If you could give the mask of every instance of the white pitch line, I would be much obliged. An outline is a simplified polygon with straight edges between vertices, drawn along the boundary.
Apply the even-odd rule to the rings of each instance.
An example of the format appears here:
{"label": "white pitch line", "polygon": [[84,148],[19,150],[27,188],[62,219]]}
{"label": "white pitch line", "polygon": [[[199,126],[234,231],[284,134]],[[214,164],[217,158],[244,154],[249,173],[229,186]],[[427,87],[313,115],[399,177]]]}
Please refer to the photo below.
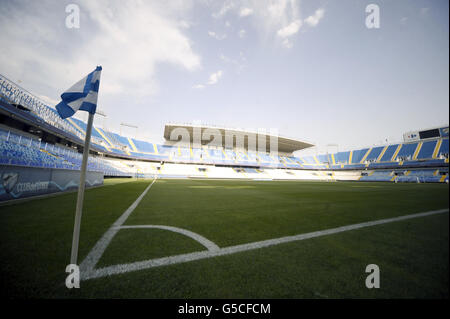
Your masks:
{"label": "white pitch line", "polygon": [[90,273],[92,271],[105,250],[113,238],[119,230],[119,228],[126,220],[129,216],[134,210],[156,181],[156,178],[153,181],[136,200],[116,221],[105,233],[102,237],[96,244],[83,261],[80,265],[80,271],[81,275]]}
{"label": "white pitch line", "polygon": [[217,251],[207,251],[197,252],[167,257],[160,258],[125,264],[115,265],[93,270],[81,279],[85,280],[124,273],[156,267],[181,263],[214,257],[233,254],[246,251],[268,247],[285,243],[297,241],[329,235],[383,224],[411,219],[449,212],[449,208],[432,211],[373,221],[339,227],[325,230],[267,240],[251,243],[221,248]]}
{"label": "white pitch line", "polygon": [[161,229],[170,231],[182,234],[195,240],[201,244],[205,247],[210,251],[217,251],[221,249],[213,242],[202,236],[198,234],[185,229],[180,228],[171,226],[159,225],[126,225],[117,228],[122,229]]}

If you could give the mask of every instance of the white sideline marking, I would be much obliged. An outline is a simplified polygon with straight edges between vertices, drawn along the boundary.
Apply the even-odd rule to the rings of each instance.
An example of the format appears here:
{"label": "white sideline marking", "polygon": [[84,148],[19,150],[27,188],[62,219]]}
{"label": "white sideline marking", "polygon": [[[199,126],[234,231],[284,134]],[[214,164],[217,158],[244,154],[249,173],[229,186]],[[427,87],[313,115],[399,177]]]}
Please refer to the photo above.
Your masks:
{"label": "white sideline marking", "polygon": [[350,225],[319,231],[296,235],[239,245],[222,248],[216,251],[211,250],[153,259],[125,264],[110,266],[98,269],[92,269],[88,274],[82,274],[82,279],[85,280],[140,270],[161,266],[169,265],[197,260],[219,256],[227,255],[276,245],[290,242],[303,240],[358,229],[394,222],[444,213],[448,212],[449,208],[432,211],[379,220]]}
{"label": "white sideline marking", "polygon": [[216,244],[202,236],[198,234],[185,229],[175,227],[171,226],[159,225],[124,225],[126,226],[121,226],[117,228],[120,229],[131,229],[148,228],[169,230],[170,231],[182,234],[195,240],[202,244],[205,247],[210,251],[216,251],[220,250],[220,249]]}

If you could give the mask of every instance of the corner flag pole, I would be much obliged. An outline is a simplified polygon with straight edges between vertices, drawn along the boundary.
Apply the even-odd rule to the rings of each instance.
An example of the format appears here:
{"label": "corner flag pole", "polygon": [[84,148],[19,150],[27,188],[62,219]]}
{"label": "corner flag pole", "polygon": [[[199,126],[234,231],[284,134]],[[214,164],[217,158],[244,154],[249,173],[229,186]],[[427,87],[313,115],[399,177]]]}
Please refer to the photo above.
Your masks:
{"label": "corner flag pole", "polygon": [[80,182],[79,186],[76,206],[76,210],[74,228],[72,244],[71,259],[71,264],[77,265],[78,250],[80,229],[85,188],[86,175],[90,143],[91,135],[93,123],[94,114],[88,113],[89,114],[87,126],[84,146],[82,163],[81,167]]}
{"label": "corner flag pole", "polygon": [[[71,264],[66,268],[66,272],[71,271],[75,272],[75,268],[70,265],[77,266],[78,250],[80,230],[86,179],[87,168],[89,153],[91,135],[93,123],[94,115],[96,111],[102,66],[97,66],[95,70],[90,73],[61,94],[61,101],[55,107],[60,117],[64,119],[71,117],[78,111],[87,111],[89,114],[84,144],[82,164],[80,174],[80,181],[78,190],[73,237],[71,255]],[[72,288],[72,284],[66,282],[67,288]],[[69,280],[72,275],[67,276]]]}

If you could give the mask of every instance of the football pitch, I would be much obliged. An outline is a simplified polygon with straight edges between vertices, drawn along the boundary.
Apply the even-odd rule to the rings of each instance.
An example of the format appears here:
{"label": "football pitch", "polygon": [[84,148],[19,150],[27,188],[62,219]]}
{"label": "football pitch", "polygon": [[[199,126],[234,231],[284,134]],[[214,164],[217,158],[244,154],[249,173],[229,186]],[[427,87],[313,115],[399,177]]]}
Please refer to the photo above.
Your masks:
{"label": "football pitch", "polygon": [[[80,237],[79,258],[82,271],[81,289],[68,289],[65,285],[65,269],[70,260],[76,193],[70,193],[8,205],[0,206],[0,263],[2,296],[24,298],[448,298],[449,237],[449,190],[446,184],[400,184],[386,183],[206,180],[124,180],[106,180],[104,186],[86,190]],[[365,270],[368,264],[377,264],[380,270],[380,289],[368,289],[364,283],[368,274]]]}

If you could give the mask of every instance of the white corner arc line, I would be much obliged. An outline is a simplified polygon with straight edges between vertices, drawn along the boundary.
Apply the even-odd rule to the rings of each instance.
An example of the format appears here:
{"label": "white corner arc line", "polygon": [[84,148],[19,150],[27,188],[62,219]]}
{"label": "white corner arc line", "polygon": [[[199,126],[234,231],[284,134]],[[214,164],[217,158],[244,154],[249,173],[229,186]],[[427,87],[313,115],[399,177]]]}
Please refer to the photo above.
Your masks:
{"label": "white corner arc line", "polygon": [[177,227],[161,225],[126,225],[118,227],[118,229],[161,229],[170,231],[182,234],[193,239],[201,244],[205,247],[210,251],[216,251],[221,250],[215,243],[200,235],[191,231]]}
{"label": "white corner arc line", "polygon": [[120,230],[116,227],[120,227],[134,210],[156,181],[156,178],[152,182],[144,191],[135,201],[116,221],[105,233],[101,238],[95,245],[80,265],[80,270],[81,278],[85,274],[92,272],[95,266],[112,239],[116,234]]}
{"label": "white corner arc line", "polygon": [[273,239],[251,243],[221,248],[217,251],[204,251],[185,254],[130,263],[110,266],[98,269],[94,269],[86,275],[81,279],[85,280],[140,270],[161,266],[176,264],[208,258],[227,255],[277,245],[290,242],[297,241],[324,236],[378,225],[433,215],[437,214],[448,213],[450,209],[442,209],[431,211],[401,216],[397,217],[366,222],[319,231]]}

